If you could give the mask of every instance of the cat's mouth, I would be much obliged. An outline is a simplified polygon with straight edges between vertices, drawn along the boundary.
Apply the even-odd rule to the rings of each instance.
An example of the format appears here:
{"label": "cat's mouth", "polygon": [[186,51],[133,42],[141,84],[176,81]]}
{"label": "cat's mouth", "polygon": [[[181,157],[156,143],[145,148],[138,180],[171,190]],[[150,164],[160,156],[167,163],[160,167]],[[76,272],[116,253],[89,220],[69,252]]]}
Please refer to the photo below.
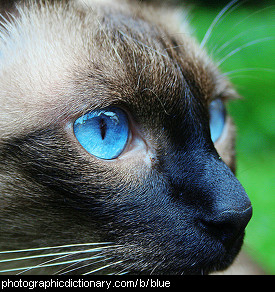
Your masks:
{"label": "cat's mouth", "polygon": [[231,265],[241,248],[243,241],[244,234],[241,234],[230,248],[225,248],[222,244],[215,242],[209,245],[205,245],[204,248],[197,249],[193,251],[189,250],[187,255],[184,250],[180,250],[174,254],[163,253],[159,251],[154,251],[152,250],[150,255],[147,254],[148,250],[143,252],[143,257],[138,256],[137,250],[131,252],[131,259],[124,260],[122,255],[121,258],[121,262],[122,264],[115,267],[115,271],[123,270],[127,270],[127,274],[131,275],[206,275],[217,271],[221,271],[227,269]]}
{"label": "cat's mouth", "polygon": [[[222,243],[214,240],[212,245],[204,247],[206,251],[207,249],[210,253],[201,251],[200,255],[200,259],[197,265],[196,264],[190,267],[188,267],[187,272],[191,274],[206,275],[218,271],[222,271],[227,269],[234,261],[236,257],[240,251],[243,244],[244,232],[241,232],[235,240],[231,242],[231,244],[226,246]],[[211,256],[210,254],[211,251]]]}
{"label": "cat's mouth", "polygon": [[115,252],[115,257],[123,262],[121,269],[128,269],[128,274],[147,274],[164,275],[195,275],[208,274],[217,271],[224,270],[230,266],[238,254],[243,244],[245,222],[251,217],[252,208],[250,207],[244,211],[244,222],[239,229],[234,231],[232,226],[209,226],[205,223],[187,224],[193,228],[186,228],[183,226],[178,226],[178,230],[168,233],[169,224],[162,222],[162,225],[154,228],[156,234],[153,239],[151,234],[145,232],[137,234],[137,238],[131,237],[131,245],[124,244],[124,247]]}
{"label": "cat's mouth", "polygon": [[164,262],[150,271],[149,270],[143,273],[147,274],[151,274],[192,275],[205,275],[209,274],[213,272],[220,271],[227,269],[233,262],[240,250],[243,243],[244,234],[241,234],[232,245],[230,248],[225,248],[222,244],[215,242],[211,244],[205,246],[199,250],[189,251],[190,253],[187,257],[183,254],[175,255],[172,261],[165,263]]}

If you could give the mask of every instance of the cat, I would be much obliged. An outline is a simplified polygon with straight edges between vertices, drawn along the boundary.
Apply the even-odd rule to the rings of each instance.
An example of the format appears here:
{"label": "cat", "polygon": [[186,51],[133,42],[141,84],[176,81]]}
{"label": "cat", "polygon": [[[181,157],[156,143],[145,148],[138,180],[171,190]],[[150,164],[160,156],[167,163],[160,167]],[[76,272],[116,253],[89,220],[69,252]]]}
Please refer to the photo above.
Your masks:
{"label": "cat", "polygon": [[187,23],[177,11],[133,1],[88,1],[25,1],[10,7],[4,11],[0,36],[0,98],[1,106],[0,125],[0,258],[1,273],[6,274],[18,273],[117,274],[206,274],[227,269],[237,256],[243,243],[244,231],[252,215],[251,203],[244,189],[235,176],[235,157],[234,150],[235,128],[224,104],[238,96],[233,86],[192,36]]}

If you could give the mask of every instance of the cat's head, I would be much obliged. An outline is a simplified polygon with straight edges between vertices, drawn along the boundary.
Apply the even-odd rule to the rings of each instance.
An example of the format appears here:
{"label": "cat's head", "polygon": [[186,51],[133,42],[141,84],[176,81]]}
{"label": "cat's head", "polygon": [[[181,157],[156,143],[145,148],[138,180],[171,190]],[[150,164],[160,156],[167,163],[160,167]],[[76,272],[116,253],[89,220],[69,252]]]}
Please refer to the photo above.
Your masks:
{"label": "cat's head", "polygon": [[[1,226],[0,245],[2,250],[91,243],[108,244],[105,248],[98,248],[95,254],[103,259],[100,263],[73,271],[84,273],[86,269],[95,271],[109,265],[117,272],[125,271],[135,273],[203,273],[226,268],[234,259],[241,247],[245,228],[251,216],[251,204],[243,188],[234,175],[234,125],[225,110],[225,102],[236,95],[234,89],[185,29],[179,35],[174,27],[173,21],[166,26],[169,15],[164,10],[144,9],[140,5],[92,4],[82,6],[74,3],[61,4],[57,0],[55,4],[22,6],[14,11],[14,18],[3,22],[0,41],[0,123],[0,210]],[[95,261],[91,256],[87,263]]]}

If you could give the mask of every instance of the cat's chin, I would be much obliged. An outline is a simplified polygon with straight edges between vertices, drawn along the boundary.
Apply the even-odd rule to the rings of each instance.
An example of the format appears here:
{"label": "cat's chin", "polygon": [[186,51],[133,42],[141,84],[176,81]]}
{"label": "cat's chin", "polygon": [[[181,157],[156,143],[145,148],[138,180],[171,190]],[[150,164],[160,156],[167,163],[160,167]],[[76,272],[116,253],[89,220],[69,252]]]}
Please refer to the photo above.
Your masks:
{"label": "cat's chin", "polygon": [[[214,272],[223,271],[230,267],[239,253],[241,249],[243,242],[244,234],[242,234],[230,247],[226,247],[222,245],[216,246],[218,245],[214,244],[214,248],[209,248],[209,255],[206,254],[204,255],[201,254],[197,264],[193,266],[187,267],[183,267],[183,274],[202,275],[206,275],[210,274]],[[173,273],[176,274],[178,273]]]}
{"label": "cat's chin", "polygon": [[226,247],[214,239],[212,242],[208,241],[203,248],[196,248],[185,253],[185,251],[180,248],[177,250],[170,250],[170,258],[167,258],[168,250],[165,255],[163,254],[152,251],[150,255],[145,253],[143,258],[135,258],[135,262],[131,258],[128,265],[133,267],[127,271],[127,275],[207,275],[216,272],[223,271],[230,267],[239,253],[243,243],[244,234],[241,234],[230,247]]}

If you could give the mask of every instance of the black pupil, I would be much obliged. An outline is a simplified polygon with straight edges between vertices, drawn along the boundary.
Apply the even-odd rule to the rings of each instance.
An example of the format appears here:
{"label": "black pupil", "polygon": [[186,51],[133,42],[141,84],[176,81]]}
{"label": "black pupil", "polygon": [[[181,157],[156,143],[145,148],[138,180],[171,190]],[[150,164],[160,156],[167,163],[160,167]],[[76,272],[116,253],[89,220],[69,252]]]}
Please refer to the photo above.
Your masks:
{"label": "black pupil", "polygon": [[107,123],[106,125],[105,119],[101,118],[100,121],[100,128],[102,140],[104,140],[104,139],[106,135],[107,127]]}

